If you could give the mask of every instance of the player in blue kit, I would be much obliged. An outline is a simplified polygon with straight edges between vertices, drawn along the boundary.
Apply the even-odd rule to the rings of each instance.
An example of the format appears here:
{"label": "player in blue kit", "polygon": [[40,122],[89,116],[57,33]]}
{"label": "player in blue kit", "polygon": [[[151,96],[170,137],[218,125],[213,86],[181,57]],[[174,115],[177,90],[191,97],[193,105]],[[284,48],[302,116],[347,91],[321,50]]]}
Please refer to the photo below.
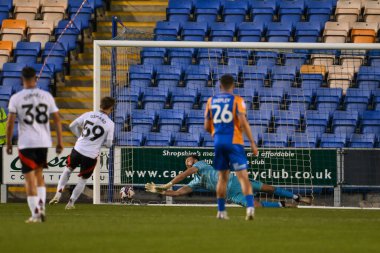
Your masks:
{"label": "player in blue kit", "polygon": [[225,207],[226,190],[229,176],[231,170],[235,171],[237,177],[240,183],[247,205],[246,220],[252,220],[254,217],[254,203],[252,187],[248,177],[247,166],[247,160],[244,148],[244,144],[243,133],[247,136],[253,153],[256,157],[258,154],[258,149],[253,138],[249,124],[246,117],[246,106],[244,100],[239,96],[233,94],[234,86],[234,80],[231,75],[225,74],[220,79],[220,85],[221,93],[209,98],[206,105],[204,126],[205,130],[213,136],[214,140],[214,152],[215,150],[214,166],[219,175],[216,192],[217,197],[218,209],[217,218],[222,219],[228,216]]}
{"label": "player in blue kit", "polygon": [[[187,169],[172,180],[167,184],[161,186],[157,186],[153,183],[146,184],[146,189],[148,192],[157,193],[168,196],[180,196],[188,194],[196,190],[205,189],[214,192],[216,191],[218,179],[218,172],[210,165],[205,162],[200,160],[198,156],[193,155],[186,158],[185,164]],[[278,187],[271,186],[255,180],[250,179],[250,183],[255,193],[256,192],[262,192],[275,195],[279,197],[288,198],[304,204],[311,204],[311,198],[296,195],[291,192]],[[247,203],[246,199],[242,191],[237,177],[231,176],[228,181],[227,185],[226,198],[233,203],[246,207]],[[255,207],[294,207],[293,204],[283,201],[277,202],[255,201]],[[188,184],[174,191],[169,189],[174,185],[179,183],[191,175],[194,175],[193,180]]]}

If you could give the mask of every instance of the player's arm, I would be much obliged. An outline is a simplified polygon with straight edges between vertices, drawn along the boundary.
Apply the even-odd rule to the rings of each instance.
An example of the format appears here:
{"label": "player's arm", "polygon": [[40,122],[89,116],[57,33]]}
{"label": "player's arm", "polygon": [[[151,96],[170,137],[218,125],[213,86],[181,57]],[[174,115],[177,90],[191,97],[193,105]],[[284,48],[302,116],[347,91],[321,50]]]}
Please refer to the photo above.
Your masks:
{"label": "player's arm", "polygon": [[61,120],[58,112],[53,112],[55,113],[52,113],[53,118],[53,122],[54,122],[57,135],[57,140],[56,153],[59,154],[62,152],[63,148],[62,131],[62,129]]}
{"label": "player's arm", "polygon": [[103,144],[105,147],[109,148],[111,147],[113,143],[114,133],[114,125],[112,125],[112,126],[108,132]]}
{"label": "player's arm", "polygon": [[204,127],[205,131],[208,131],[206,132],[212,133],[212,126],[211,113],[210,106],[211,102],[211,98],[209,98],[207,102],[206,109],[205,108],[204,123]]}
{"label": "player's arm", "polygon": [[193,174],[197,173],[198,169],[196,167],[193,167],[189,168],[184,171],[171,180],[170,182],[162,186],[157,186],[156,188],[164,190],[171,188],[173,185],[177,184]]}
{"label": "player's arm", "polygon": [[258,149],[256,144],[253,138],[249,123],[246,117],[245,106],[244,100],[241,99],[237,106],[238,110],[238,117],[239,123],[243,131],[243,132],[247,137],[250,142],[251,147],[252,151],[256,157],[258,154]]}
{"label": "player's arm", "polygon": [[83,114],[72,122],[69,126],[70,131],[77,137],[79,137],[81,134],[82,130],[82,126],[84,122],[84,114]]}
{"label": "player's arm", "polygon": [[184,186],[175,191],[171,190],[167,190],[162,192],[161,194],[167,196],[173,196],[173,197],[186,195],[192,192],[193,191],[191,187],[187,186]]}
{"label": "player's arm", "polygon": [[16,114],[14,113],[9,113],[8,116],[6,135],[6,136],[7,154],[11,155],[12,153],[12,140],[14,128],[15,118],[16,120]]}

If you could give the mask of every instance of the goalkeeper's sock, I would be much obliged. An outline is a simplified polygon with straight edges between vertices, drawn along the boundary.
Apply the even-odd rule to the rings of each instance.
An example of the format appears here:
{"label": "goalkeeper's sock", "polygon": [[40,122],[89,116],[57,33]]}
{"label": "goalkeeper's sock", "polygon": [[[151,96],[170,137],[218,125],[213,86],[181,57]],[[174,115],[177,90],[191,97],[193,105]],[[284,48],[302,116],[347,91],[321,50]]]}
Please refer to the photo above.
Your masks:
{"label": "goalkeeper's sock", "polygon": [[87,180],[88,179],[79,178],[78,182],[74,189],[70,198],[71,201],[72,199],[73,204],[74,204],[81,194],[84,191]]}
{"label": "goalkeeper's sock", "polygon": [[279,208],[283,207],[281,203],[279,202],[272,202],[262,201],[259,203],[263,206],[261,207],[268,208]]}
{"label": "goalkeeper's sock", "polygon": [[31,212],[32,217],[37,217],[39,213],[38,203],[39,199],[37,196],[28,196],[27,198],[27,202],[30,210]]}
{"label": "goalkeeper's sock", "polygon": [[218,207],[218,211],[221,212],[225,211],[225,199],[223,198],[218,198],[217,201]]}
{"label": "goalkeeper's sock", "polygon": [[247,205],[245,206],[248,208],[254,207],[254,196],[252,195],[247,195],[245,196]]}
{"label": "goalkeeper's sock", "polygon": [[57,193],[62,193],[63,190],[69,179],[72,172],[69,168],[66,167],[63,172],[59,180],[59,182],[57,188]]}
{"label": "goalkeeper's sock", "polygon": [[44,208],[45,207],[46,199],[46,187],[44,186],[39,186],[41,187],[37,187],[37,192],[39,200],[39,202],[40,206]]}
{"label": "goalkeeper's sock", "polygon": [[275,187],[274,195],[281,197],[290,198],[294,199],[298,198],[298,196],[289,191],[286,190],[279,187]]}

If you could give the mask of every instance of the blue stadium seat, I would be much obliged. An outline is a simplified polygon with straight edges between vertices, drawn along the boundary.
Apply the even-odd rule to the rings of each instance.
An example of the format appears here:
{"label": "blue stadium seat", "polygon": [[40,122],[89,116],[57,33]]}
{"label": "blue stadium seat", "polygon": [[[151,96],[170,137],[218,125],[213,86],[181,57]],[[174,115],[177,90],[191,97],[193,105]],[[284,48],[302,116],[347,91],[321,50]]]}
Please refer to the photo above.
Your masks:
{"label": "blue stadium seat", "polygon": [[304,65],[307,59],[307,54],[305,53],[286,53],[282,55],[285,60],[285,65],[288,66],[295,66],[298,73],[302,65]]}
{"label": "blue stadium seat", "polygon": [[21,90],[22,88],[21,73],[22,69],[27,65],[24,63],[6,63],[3,65],[2,80],[2,85],[5,86],[12,87],[12,93],[14,93]]}
{"label": "blue stadium seat", "polygon": [[320,147],[323,148],[341,148],[345,147],[347,142],[345,134],[338,134],[324,133],[323,135],[322,133]]}
{"label": "blue stadium seat", "polygon": [[319,24],[321,28],[323,28],[326,22],[330,20],[331,13],[332,15],[334,4],[332,3],[337,1],[325,0],[306,0],[305,3],[307,10],[306,12],[309,22],[316,23],[314,24]]}
{"label": "blue stadium seat", "polygon": [[90,23],[91,17],[94,11],[94,9],[90,7],[83,6],[82,8],[76,7],[69,7],[68,12],[70,17],[76,25],[77,27],[81,27],[80,30],[86,29],[90,27]]}
{"label": "blue stadium seat", "polygon": [[147,109],[151,109],[156,110],[164,107],[166,101],[168,96],[168,90],[165,86],[165,88],[156,87],[158,88],[148,88],[144,90],[143,95],[144,108]]}
{"label": "blue stadium seat", "polygon": [[309,89],[296,88],[292,88],[288,90],[287,99],[288,102],[295,103],[311,103],[313,95],[313,91]]}
{"label": "blue stadium seat", "polygon": [[262,145],[269,148],[272,147],[277,147],[279,148],[288,146],[288,138],[286,134],[284,133],[276,134],[278,133],[264,133],[262,137]]}
{"label": "blue stadium seat", "polygon": [[379,87],[380,81],[380,70],[378,67],[374,66],[360,66],[357,76],[357,83],[360,89],[374,89]]}
{"label": "blue stadium seat", "polygon": [[346,108],[347,111],[356,111],[361,112],[366,110],[371,96],[371,91],[369,90],[364,90],[352,88],[348,88],[350,89],[347,89],[346,94],[345,101],[344,101]]}
{"label": "blue stadium seat", "polygon": [[115,111],[115,122],[120,123],[124,123],[128,117],[128,115],[131,111],[136,109],[136,107],[137,103],[133,102],[125,101],[117,101],[117,103]]}
{"label": "blue stadium seat", "polygon": [[303,15],[305,6],[304,5],[304,0],[281,0],[278,2],[279,6],[279,12],[278,12],[280,19],[281,22],[289,23],[293,25],[301,20],[302,16]]}
{"label": "blue stadium seat", "polygon": [[182,68],[178,66],[166,65],[158,65],[160,66],[156,66],[156,85],[160,87],[171,88],[178,86],[179,83],[182,77]]}
{"label": "blue stadium seat", "polygon": [[375,110],[378,111],[380,110],[380,91],[379,89],[377,90],[373,90],[372,95],[373,93],[373,101],[375,104]]}
{"label": "blue stadium seat", "polygon": [[258,89],[258,94],[259,102],[262,103],[276,103],[280,104],[284,96],[284,92],[282,89],[272,88],[264,88],[259,90]]}
{"label": "blue stadium seat", "polygon": [[143,133],[139,130],[141,129],[133,128],[131,132],[127,132],[123,131],[119,132],[116,138],[117,145],[128,146],[141,146],[143,142],[144,136],[143,138]]}
{"label": "blue stadium seat", "polygon": [[270,123],[272,116],[272,112],[267,110],[268,111],[260,110],[249,110],[248,109],[247,114],[248,121],[251,126],[256,125],[262,125],[268,127]]}
{"label": "blue stadium seat", "polygon": [[[261,140],[263,135],[267,133],[268,127],[265,125],[251,125],[250,128],[253,136],[256,143],[257,145]],[[244,140],[248,141],[247,139]]]}
{"label": "blue stadium seat", "polygon": [[[81,33],[79,29],[73,24],[70,27],[65,30],[65,28],[56,28],[55,31],[55,35],[57,42],[61,43],[65,49],[66,53],[67,52],[74,50],[77,46],[77,41],[78,37]],[[64,33],[62,32],[65,31]]]}
{"label": "blue stadium seat", "polygon": [[317,146],[318,138],[317,140],[317,135],[306,133],[296,133],[292,136],[291,137],[291,146],[297,148],[316,148]]}
{"label": "blue stadium seat", "polygon": [[[259,132],[258,131],[257,132],[255,128],[251,128],[252,136],[257,146],[260,141],[261,140]],[[248,139],[244,139],[244,146],[246,147],[250,147],[251,145],[250,141]]]}
{"label": "blue stadium seat", "polygon": [[334,133],[343,133],[347,135],[354,133],[358,122],[358,118],[359,118],[358,112],[354,111],[335,111],[333,114],[333,122],[332,120],[333,125]]}
{"label": "blue stadium seat", "polygon": [[183,40],[188,41],[204,41],[208,31],[208,24],[204,22],[187,22],[182,25],[182,33],[181,35]]}
{"label": "blue stadium seat", "polygon": [[177,125],[181,126],[183,122],[185,116],[184,111],[172,110],[161,110],[159,114],[159,124],[162,125]]}
{"label": "blue stadium seat", "polygon": [[234,23],[229,23],[225,22],[225,23],[220,22],[216,22],[211,24],[210,25],[210,39],[213,41],[217,41],[232,42],[234,39],[236,27]]}
{"label": "blue stadium seat", "polygon": [[9,12],[12,9],[13,5],[13,0],[0,0],[0,7],[2,7]]}
{"label": "blue stadium seat", "polygon": [[138,125],[149,125],[151,126],[154,121],[156,117],[156,115],[155,111],[147,110],[133,110],[132,113],[131,118],[131,122],[133,126]]}
{"label": "blue stadium seat", "polygon": [[309,110],[305,112],[305,121],[306,129],[305,131],[310,134],[314,134],[318,137],[320,137],[322,133],[324,133],[328,124],[330,116],[331,115],[327,112],[322,112]]}
{"label": "blue stadium seat", "polygon": [[193,4],[192,1],[186,0],[170,0],[168,4],[168,8],[166,10],[167,19],[170,21],[185,22],[189,20],[190,14],[193,8]]}
{"label": "blue stadium seat", "polygon": [[196,100],[198,93],[196,89],[184,88],[178,88],[171,91],[171,101],[173,105],[173,109],[176,110],[184,110],[191,109]]}
{"label": "blue stadium seat", "polygon": [[166,50],[165,49],[155,48],[146,48],[139,54],[141,54],[142,64],[147,65],[160,65],[164,64],[166,54]]}
{"label": "blue stadium seat", "polygon": [[[0,101],[4,101],[8,102],[12,94],[12,87],[8,86],[0,86]],[[2,108],[4,108],[3,106]]]}
{"label": "blue stadium seat", "polygon": [[264,112],[268,111],[273,112],[279,110],[280,110],[280,103],[276,102],[266,102],[264,103],[260,103],[260,111],[264,111]]}
{"label": "blue stadium seat", "polygon": [[257,88],[262,87],[264,87],[265,82],[268,78],[268,67],[266,66],[243,66],[242,69],[242,79],[244,83],[244,87],[253,90],[253,92],[257,90]]}
{"label": "blue stadium seat", "polygon": [[319,37],[321,36],[321,25],[317,22],[299,22],[296,24],[295,31],[295,41],[298,42],[317,42]]}
{"label": "blue stadium seat", "polygon": [[205,136],[203,135],[207,134],[204,129],[203,123],[201,124],[190,124],[188,127],[189,134],[190,133],[194,135]]}
{"label": "blue stadium seat", "polygon": [[210,66],[206,65],[189,65],[185,71],[185,75],[184,79],[186,86],[190,89],[199,89],[206,86],[208,81],[210,77]]}
{"label": "blue stadium seat", "polygon": [[175,139],[174,146],[185,147],[198,147],[200,144],[200,138],[199,134],[195,135],[190,133],[188,133],[179,132],[175,134]]}
{"label": "blue stadium seat", "polygon": [[194,11],[195,18],[197,22],[206,22],[208,23],[217,21],[217,17],[220,12],[221,5],[219,0],[212,1],[206,0],[196,0],[194,1],[195,9],[195,13]]}
{"label": "blue stadium seat", "polygon": [[152,65],[131,65],[129,70],[129,74],[130,86],[133,87],[138,87],[142,88],[144,87],[148,87],[152,85],[153,76],[154,72],[154,66]]}
{"label": "blue stadium seat", "polygon": [[0,27],[1,25],[3,20],[5,19],[9,19],[9,10],[7,6],[0,5]]}
{"label": "blue stadium seat", "polygon": [[254,52],[254,59],[256,63],[257,66],[266,66],[271,67],[277,64],[278,55],[276,52],[260,51],[256,51],[258,52]]}
{"label": "blue stadium seat", "polygon": [[156,28],[154,29],[155,39],[157,40],[161,40],[165,41],[170,40],[177,40],[181,27],[179,22],[171,21],[160,21],[156,23]]}
{"label": "blue stadium seat", "polygon": [[146,139],[145,144],[147,146],[170,146],[172,141],[172,136],[170,132],[162,132],[158,133],[154,132],[151,132],[146,135]]}
{"label": "blue stadium seat", "polygon": [[368,53],[368,61],[370,66],[379,66],[380,64],[380,50],[368,50],[367,55]]}
{"label": "blue stadium seat", "polygon": [[335,111],[337,108],[340,102],[342,95],[343,92],[341,88],[321,88],[316,90],[316,99],[318,111],[323,111],[331,113]]}
{"label": "blue stadium seat", "polygon": [[375,134],[371,133],[366,133],[368,134],[355,134],[351,135],[349,148],[350,147],[353,148],[374,148],[375,144],[376,137]]}
{"label": "blue stadium seat", "polygon": [[212,136],[208,133],[204,135],[203,136],[204,140],[203,141],[203,146],[206,147],[214,147],[214,141]]}
{"label": "blue stadium seat", "polygon": [[48,42],[45,44],[45,48],[42,54],[42,62],[46,62],[46,64],[49,64],[54,65],[55,72],[62,72],[64,68],[66,55],[66,52],[63,46],[63,45],[58,42]]}
{"label": "blue stadium seat", "polygon": [[188,112],[187,119],[187,124],[203,124],[204,122],[204,111],[202,110],[190,110],[186,112]]}
{"label": "blue stadium seat", "polygon": [[212,66],[219,65],[223,55],[223,50],[221,49],[205,49],[201,48],[203,49],[199,49],[197,57],[199,62],[199,65],[205,65]]}
{"label": "blue stadium seat", "polygon": [[246,0],[238,0],[230,1],[226,0],[228,1],[224,1],[223,9],[223,13],[222,14],[224,22],[233,23],[238,24],[244,21],[245,21],[246,16],[249,8],[248,1]]}
{"label": "blue stadium seat", "polygon": [[299,127],[300,123],[300,117],[301,119],[300,111],[280,110],[274,112],[274,124],[276,128],[276,133],[285,133],[289,136],[292,136]]}
{"label": "blue stadium seat", "polygon": [[169,61],[172,66],[177,66],[185,68],[192,64],[193,55],[193,51],[192,50],[188,50],[181,49],[177,50],[170,50],[168,54]]}
{"label": "blue stadium seat", "polygon": [[206,103],[208,99],[209,98],[213,96],[217,93],[217,90],[213,90],[212,88],[205,88],[201,90],[199,90],[200,96],[200,102],[202,103]]}
{"label": "blue stadium seat", "polygon": [[212,72],[213,80],[216,82],[218,82],[221,77],[226,74],[231,74],[235,81],[239,80],[238,79],[239,73],[239,66],[235,65],[225,66],[227,65],[220,65],[212,68]]}
{"label": "blue stadium seat", "polygon": [[227,51],[226,54],[227,61],[227,65],[235,65],[239,66],[239,69],[242,66],[248,65],[251,55],[251,51],[249,50],[237,50],[235,51]]}
{"label": "blue stadium seat", "polygon": [[262,22],[242,22],[238,27],[237,36],[237,40],[243,42],[260,42],[262,36],[264,32],[264,23]]}
{"label": "blue stadium seat", "polygon": [[17,43],[16,47],[13,52],[15,60],[15,62],[21,63],[25,62],[26,63],[36,63],[41,50],[41,43],[39,42],[21,42],[21,41]]}
{"label": "blue stadium seat", "polygon": [[377,137],[380,137],[380,112],[378,111],[364,111],[362,115],[362,119],[361,123],[362,127],[362,131],[364,134],[371,133],[376,134]]}
{"label": "blue stadium seat", "polygon": [[276,0],[269,0],[265,1],[259,0],[251,0],[251,5],[252,7],[251,14],[255,23],[257,21],[267,23],[272,21],[277,9],[277,5]]}
{"label": "blue stadium seat", "polygon": [[288,42],[290,39],[293,30],[291,22],[287,22],[283,21],[285,22],[272,22],[267,25],[267,30],[266,35],[268,42]]}

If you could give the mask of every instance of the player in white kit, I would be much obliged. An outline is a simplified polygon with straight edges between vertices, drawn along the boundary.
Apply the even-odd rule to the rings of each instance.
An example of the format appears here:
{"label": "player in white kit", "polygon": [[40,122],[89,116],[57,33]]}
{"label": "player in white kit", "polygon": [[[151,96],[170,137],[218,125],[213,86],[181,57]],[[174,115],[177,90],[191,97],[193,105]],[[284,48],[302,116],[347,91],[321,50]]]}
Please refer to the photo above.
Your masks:
{"label": "player in white kit", "polygon": [[36,73],[34,69],[26,66],[22,71],[22,79],[24,89],[12,96],[9,102],[9,111],[7,127],[7,154],[12,155],[12,139],[15,121],[17,117],[19,133],[18,143],[19,157],[22,164],[22,171],[25,177],[25,185],[27,196],[27,200],[31,213],[31,217],[25,222],[30,223],[35,223],[45,221],[45,212],[46,190],[43,175],[43,168],[47,168],[47,153],[52,144],[49,119],[51,113],[56,127],[57,137],[57,143],[56,150],[57,154],[61,153],[63,148],[62,141],[62,131],[58,109],[55,103],[54,99],[50,93],[39,89],[36,85]]}
{"label": "player in white kit", "polygon": [[75,168],[80,167],[79,180],[73,191],[68,203],[64,209],[73,209],[75,208],[74,204],[84,190],[87,181],[91,176],[95,168],[100,151],[102,146],[111,147],[112,145],[114,133],[114,123],[108,116],[114,107],[115,101],[112,97],[105,97],[101,100],[100,111],[86,112],[70,124],[70,129],[78,138],[78,139],[67,161],[67,166],[64,170],[61,176],[57,187],[57,191],[53,199],[48,204],[55,204],[59,202],[63,191],[69,179],[70,175]]}

